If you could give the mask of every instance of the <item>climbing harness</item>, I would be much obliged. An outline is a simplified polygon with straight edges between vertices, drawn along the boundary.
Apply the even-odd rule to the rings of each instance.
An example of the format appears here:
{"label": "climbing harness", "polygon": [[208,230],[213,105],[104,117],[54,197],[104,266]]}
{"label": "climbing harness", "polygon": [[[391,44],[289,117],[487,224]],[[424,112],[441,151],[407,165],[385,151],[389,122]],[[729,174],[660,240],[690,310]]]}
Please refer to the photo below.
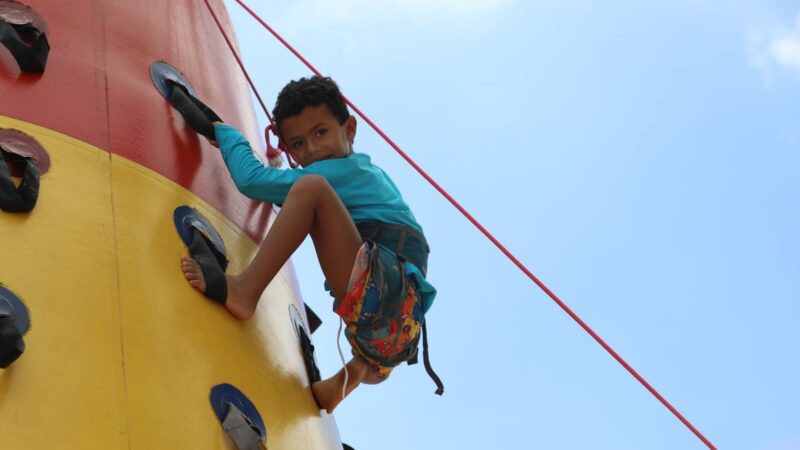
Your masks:
{"label": "climbing harness", "polygon": [[[391,250],[396,254],[401,264],[408,261],[418,268],[425,275],[427,271],[427,262],[430,249],[425,236],[421,233],[408,227],[372,221],[355,223],[362,240],[378,243]],[[444,391],[443,383],[432,367],[429,359],[426,324],[428,319],[424,318],[421,323],[423,350],[423,361],[426,372],[438,387],[434,394],[442,395]],[[408,357],[407,364],[412,365],[418,363],[416,343]]]}
{"label": "climbing harness", "polygon": [[[532,281],[544,292],[640,383],[644,387],[710,449],[716,450],[715,446],[671,404],[570,308],[520,261],[443,188],[414,161],[366,115],[343,94],[342,99],[349,106],[404,159],[488,239]],[[321,73],[312,65],[271,27],[241,0],[234,0],[316,75],[322,77]],[[246,71],[220,24],[207,0],[203,0],[216,22],[245,74]],[[256,90],[248,75],[246,75],[254,92]]]}

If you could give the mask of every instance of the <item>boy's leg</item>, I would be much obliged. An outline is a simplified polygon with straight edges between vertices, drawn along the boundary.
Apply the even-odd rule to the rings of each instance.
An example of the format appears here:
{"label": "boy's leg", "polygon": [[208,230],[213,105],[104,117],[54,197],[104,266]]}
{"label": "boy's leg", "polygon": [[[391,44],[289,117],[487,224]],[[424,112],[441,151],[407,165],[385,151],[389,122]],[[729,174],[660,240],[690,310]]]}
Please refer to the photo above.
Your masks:
{"label": "boy's leg", "polygon": [[[295,182],[274,222],[251,263],[239,275],[226,275],[229,293],[224,306],[236,317],[242,320],[252,317],[262,292],[307,236],[311,235],[322,270],[336,297],[340,299],[346,291],[355,257],[362,242],[355,224],[338,196],[324,177],[307,175]],[[206,286],[199,265],[192,258],[184,257],[182,261],[183,272],[190,284],[201,292],[205,292]]]}
{"label": "boy's leg", "polygon": [[[317,382],[312,385],[312,391],[318,403],[330,414],[343,399],[342,394],[342,387],[345,381],[345,368],[341,368],[333,377]],[[360,357],[354,356],[346,365],[346,369],[348,373],[347,380],[347,385],[345,389],[346,396],[362,383],[369,384],[378,384],[387,378],[378,377],[372,367]]]}

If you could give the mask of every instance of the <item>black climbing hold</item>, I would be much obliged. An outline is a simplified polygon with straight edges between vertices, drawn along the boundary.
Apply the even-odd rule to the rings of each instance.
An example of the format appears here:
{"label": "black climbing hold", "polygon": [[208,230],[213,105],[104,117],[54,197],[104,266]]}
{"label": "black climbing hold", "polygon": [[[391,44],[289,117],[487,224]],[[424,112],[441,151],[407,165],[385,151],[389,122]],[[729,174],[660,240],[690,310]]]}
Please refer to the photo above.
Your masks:
{"label": "black climbing hold", "polygon": [[192,242],[189,248],[190,255],[198,264],[202,271],[206,285],[206,289],[203,293],[206,297],[216,302],[224,305],[227,300],[227,280],[224,269],[220,265],[220,260],[214,252],[210,242],[200,231],[194,228]]}
{"label": "black climbing hold", "polygon": [[215,136],[213,122],[222,122],[222,120],[213,110],[198,99],[198,94],[181,72],[164,62],[155,62],[151,67],[150,72],[153,82],[157,89],[182,116],[192,129],[206,137],[213,140]]}
{"label": "black climbing hold", "polygon": [[224,423],[229,413],[232,406],[244,415],[252,428],[258,435],[259,439],[264,440],[267,436],[267,431],[263,420],[254,404],[239,390],[230,384],[225,383],[214,386],[211,390],[210,400],[212,408],[220,423]]}
{"label": "black climbing hold", "polygon": [[183,74],[178,70],[166,62],[159,61],[152,64],[150,68],[150,72],[151,78],[156,88],[164,98],[168,99],[172,89],[171,82],[181,85],[193,96],[198,96],[195,90]]}
{"label": "black climbing hold", "polygon": [[309,334],[306,330],[305,324],[296,307],[292,304],[289,308],[290,315],[299,342],[310,385],[321,380],[321,375],[315,359],[315,348],[311,341]]}
{"label": "black climbing hold", "polygon": [[173,107],[180,113],[193,130],[206,137],[213,140],[215,139],[215,133],[214,122],[222,122],[222,119],[210,108],[201,101],[190,94],[183,86],[176,83],[168,82],[172,87],[168,100]]}
{"label": "black climbing hold", "polygon": [[316,383],[321,380],[321,375],[315,360],[314,346],[304,328],[297,329],[300,336],[300,343],[304,361],[305,362],[310,384]]}
{"label": "black climbing hold", "polygon": [[177,232],[188,248],[190,254],[200,266],[206,283],[206,289],[203,294],[208,298],[220,304],[225,304],[227,297],[227,280],[225,276],[225,271],[229,262],[226,257],[224,244],[220,236],[211,224],[196,210],[187,206],[181,206],[175,209],[173,217]]}
{"label": "black climbing hold", "polygon": [[[9,212],[30,212],[35,206],[38,198],[40,183],[40,173],[36,165],[32,162],[31,158],[7,151],[6,148],[0,145],[0,209]],[[11,171],[8,162],[19,164],[24,168],[19,186],[16,185],[11,177]]]}
{"label": "black climbing hold", "polygon": [[47,38],[47,25],[43,18],[28,6],[12,1],[0,1],[0,41],[10,52],[23,72],[32,72],[39,73],[44,72],[50,48]]}
{"label": "black climbing hold", "polygon": [[310,332],[312,334],[321,326],[322,322],[321,318],[306,304],[304,303],[305,310],[308,321]]}
{"label": "black climbing hold", "polygon": [[25,350],[25,344],[22,337],[30,329],[30,321],[28,309],[20,299],[13,293],[5,287],[0,286],[0,368],[5,369],[20,357]]}
{"label": "black climbing hold", "polygon": [[191,247],[194,237],[194,230],[198,230],[208,243],[213,254],[223,271],[227,270],[228,262],[225,247],[222,238],[216,230],[204,216],[197,210],[185,205],[177,207],[174,211],[173,219],[177,232],[184,243],[187,247]]}
{"label": "black climbing hold", "polygon": [[[42,175],[46,174],[50,167],[50,157],[42,145],[31,136],[19,130],[7,128],[0,128],[0,146],[8,152],[30,159],[36,166]],[[24,167],[19,167],[13,164],[9,168],[13,177],[22,177]]]}

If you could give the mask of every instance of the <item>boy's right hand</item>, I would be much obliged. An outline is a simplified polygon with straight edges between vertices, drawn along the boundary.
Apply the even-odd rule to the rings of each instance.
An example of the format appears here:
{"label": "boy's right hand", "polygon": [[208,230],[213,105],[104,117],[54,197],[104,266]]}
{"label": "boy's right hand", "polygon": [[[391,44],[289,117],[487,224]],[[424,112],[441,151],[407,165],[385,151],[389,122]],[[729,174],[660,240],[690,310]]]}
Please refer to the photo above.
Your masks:
{"label": "boy's right hand", "polygon": [[[218,148],[219,148],[219,146],[217,142],[213,139],[207,138],[208,142],[212,145]],[[216,127],[216,126],[225,123],[220,121],[214,121],[216,122],[212,122],[212,126]]]}

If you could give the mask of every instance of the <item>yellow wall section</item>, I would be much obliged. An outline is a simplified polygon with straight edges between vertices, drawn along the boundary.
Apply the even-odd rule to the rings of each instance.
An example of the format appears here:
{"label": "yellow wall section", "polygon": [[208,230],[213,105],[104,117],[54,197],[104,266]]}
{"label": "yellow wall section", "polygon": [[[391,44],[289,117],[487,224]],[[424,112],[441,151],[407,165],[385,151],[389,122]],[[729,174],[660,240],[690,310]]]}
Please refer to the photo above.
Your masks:
{"label": "yellow wall section", "polygon": [[0,371],[0,441],[2,449],[30,449],[63,448],[106,449],[123,448],[126,430],[123,406],[123,388],[115,260],[109,179],[110,167],[108,155],[57,133],[0,117],[0,127],[19,129],[35,137],[50,152],[52,168],[43,178],[37,208],[31,214],[13,214],[0,212],[0,281],[22,298],[31,310],[32,328],[25,337],[27,350],[10,368]]}
{"label": "yellow wall section", "polygon": [[52,167],[42,179],[39,203],[29,216],[0,212],[0,282],[19,295],[30,307],[33,327],[26,336],[27,352],[7,370],[0,370],[0,449],[234,449],[211,410],[208,398],[212,385],[229,382],[244,392],[257,406],[267,426],[269,449],[341,449],[333,418],[319,412],[313,400],[289,312],[290,305],[300,306],[288,282],[280,275],[267,288],[254,318],[242,323],[192,289],[182,277],[178,260],[187,251],[175,232],[171,216],[175,207],[185,203],[200,210],[221,233],[231,260],[229,271],[238,272],[254,253],[257,246],[231,222],[187,190],[142,166],[53,131],[0,116],[0,127],[18,129],[36,138],[50,154]]}

